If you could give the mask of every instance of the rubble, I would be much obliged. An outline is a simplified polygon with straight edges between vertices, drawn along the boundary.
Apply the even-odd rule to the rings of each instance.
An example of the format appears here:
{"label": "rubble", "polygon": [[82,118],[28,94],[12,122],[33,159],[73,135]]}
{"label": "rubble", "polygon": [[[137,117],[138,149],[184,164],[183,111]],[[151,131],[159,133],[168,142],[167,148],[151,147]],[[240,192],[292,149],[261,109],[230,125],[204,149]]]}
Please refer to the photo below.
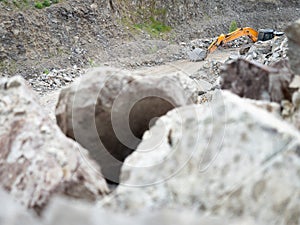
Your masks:
{"label": "rubble", "polygon": [[57,125],[49,119],[43,109],[38,103],[33,91],[26,84],[25,80],[20,77],[13,77],[12,79],[0,79],[0,122],[1,126],[0,133],[0,177],[1,187],[8,191],[15,199],[26,207],[33,209],[39,213],[53,196],[57,194],[65,195],[80,199],[93,200],[100,198],[109,191],[100,171],[100,167],[88,156],[88,152],[75,142],[65,137]]}
{"label": "rubble", "polygon": [[195,106],[186,106],[172,111],[160,118],[152,128],[144,134],[143,140],[135,152],[126,159],[122,169],[121,184],[117,189],[114,198],[110,198],[105,206],[111,210],[136,214],[140,211],[149,210],[174,209],[180,211],[184,209],[197,211],[204,215],[228,216],[232,218],[241,217],[255,218],[257,223],[268,224],[297,224],[300,218],[299,191],[300,180],[298,175],[300,167],[299,149],[300,145],[300,135],[294,128],[271,114],[248,103],[244,100],[224,90],[211,103]]}
{"label": "rubble", "polygon": [[287,42],[287,38],[284,36],[280,36],[282,37],[277,37],[271,40],[262,42],[262,41],[255,42],[249,49],[247,53],[247,46],[245,50],[243,49],[240,55],[245,59],[250,61],[254,61],[267,65],[271,65],[282,59],[286,59],[287,57],[287,49],[288,51]]}
{"label": "rubble", "polygon": [[191,104],[197,100],[198,87],[195,82],[187,77],[181,76],[159,76],[159,74],[151,76],[135,75],[112,68],[98,68],[86,75],[69,88],[65,89],[61,92],[57,106],[56,113],[57,122],[65,134],[75,140],[90,151],[91,156],[101,165],[102,171],[106,179],[117,184],[119,180],[119,171],[125,158],[134,151],[141,140],[144,131],[149,129],[158,117],[163,115],[173,108],[184,105]]}
{"label": "rubble", "polygon": [[75,65],[73,68],[65,69],[58,69],[60,70],[53,69],[49,71],[48,70],[44,71],[44,73],[39,75],[31,76],[28,80],[29,83],[35,91],[42,95],[50,91],[56,90],[65,86],[73,82],[76,78],[81,77],[85,72],[86,74],[86,70],[78,68]]}

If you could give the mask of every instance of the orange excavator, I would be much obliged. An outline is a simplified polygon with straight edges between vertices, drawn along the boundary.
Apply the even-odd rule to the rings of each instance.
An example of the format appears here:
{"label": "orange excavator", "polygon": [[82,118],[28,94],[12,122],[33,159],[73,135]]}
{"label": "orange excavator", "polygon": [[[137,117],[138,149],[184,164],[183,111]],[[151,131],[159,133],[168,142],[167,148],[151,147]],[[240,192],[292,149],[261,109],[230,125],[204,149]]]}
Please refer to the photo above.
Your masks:
{"label": "orange excavator", "polygon": [[261,29],[257,32],[255,29],[248,27],[244,27],[246,28],[239,28],[236,30],[230,33],[226,34],[221,34],[216,40],[212,42],[208,49],[208,53],[212,53],[214,51],[220,46],[226,43],[236,39],[242,36],[248,36],[253,42],[262,41],[266,41],[272,39],[276,36],[281,36],[285,33],[283,32],[279,32],[272,29]]}

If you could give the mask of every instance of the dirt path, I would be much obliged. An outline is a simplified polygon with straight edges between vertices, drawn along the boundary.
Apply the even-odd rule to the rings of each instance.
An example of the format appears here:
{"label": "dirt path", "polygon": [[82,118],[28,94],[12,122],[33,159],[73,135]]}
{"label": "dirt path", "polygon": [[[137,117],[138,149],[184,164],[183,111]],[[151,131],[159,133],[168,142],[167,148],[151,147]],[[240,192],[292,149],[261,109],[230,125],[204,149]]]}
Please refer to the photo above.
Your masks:
{"label": "dirt path", "polygon": [[173,62],[167,63],[163,65],[152,67],[142,68],[132,71],[136,73],[153,74],[167,75],[179,72],[180,71],[184,73],[189,75],[193,74],[199,70],[205,63],[205,62],[213,60],[223,62],[231,55],[236,52],[237,52],[237,49],[221,49],[223,50],[218,50],[213,53],[209,55],[205,61],[195,62],[191,62],[187,60],[181,60]]}
{"label": "dirt path", "polygon": [[[223,62],[232,54],[238,50],[234,49],[223,49],[215,52],[209,55],[205,61],[195,62],[191,62],[187,60],[183,60],[172,62],[162,65],[151,67],[140,68],[135,70],[131,70],[130,72],[136,73],[149,74],[153,74],[168,75],[180,72],[185,74],[190,75],[198,71],[207,61],[214,60],[218,61]],[[49,115],[51,119],[55,120],[55,109],[58,98],[59,97],[60,89],[50,92],[40,97],[40,102],[41,104]]]}

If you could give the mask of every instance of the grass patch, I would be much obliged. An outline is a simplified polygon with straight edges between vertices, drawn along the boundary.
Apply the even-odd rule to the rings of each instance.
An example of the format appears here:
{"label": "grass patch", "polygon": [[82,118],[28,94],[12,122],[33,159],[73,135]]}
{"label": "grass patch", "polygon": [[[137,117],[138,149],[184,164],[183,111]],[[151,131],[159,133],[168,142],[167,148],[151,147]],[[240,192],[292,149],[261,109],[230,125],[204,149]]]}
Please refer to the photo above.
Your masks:
{"label": "grass patch", "polygon": [[44,8],[43,3],[41,2],[36,2],[34,6],[36,7],[34,8],[40,9]]}
{"label": "grass patch", "polygon": [[5,7],[8,7],[14,10],[17,9],[22,10],[35,8],[38,9],[42,9],[51,6],[52,4],[56,4],[59,3],[59,0],[0,0],[0,7],[2,7],[2,5],[5,5]]}
{"label": "grass patch", "polygon": [[42,4],[43,4],[44,7],[49,7],[51,4],[52,3],[48,0],[44,0]]}
{"label": "grass patch", "polygon": [[152,17],[150,17],[149,21],[145,23],[142,23],[133,25],[134,28],[146,31],[152,36],[156,37],[160,35],[162,33],[170,32],[173,29],[169,26],[168,26],[161,22],[156,20]]}
{"label": "grass patch", "polygon": [[56,4],[59,3],[59,0],[51,0],[53,1],[49,0],[45,0],[42,2],[35,2],[35,8],[40,9],[41,9],[51,6],[52,4]]}

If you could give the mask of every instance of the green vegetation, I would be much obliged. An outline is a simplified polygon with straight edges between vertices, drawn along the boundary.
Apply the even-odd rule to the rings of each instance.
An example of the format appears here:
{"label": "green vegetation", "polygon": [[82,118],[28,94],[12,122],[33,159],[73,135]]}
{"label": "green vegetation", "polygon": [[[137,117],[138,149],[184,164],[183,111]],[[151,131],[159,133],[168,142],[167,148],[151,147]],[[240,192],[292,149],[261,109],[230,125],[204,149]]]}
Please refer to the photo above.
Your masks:
{"label": "green vegetation", "polygon": [[34,8],[38,9],[42,9],[50,6],[59,2],[59,0],[0,0],[0,5],[4,4],[5,6],[10,7],[13,9],[19,9],[21,10]]}
{"label": "green vegetation", "polygon": [[47,0],[42,1],[44,2],[35,2],[35,8],[39,9],[43,9],[43,8],[51,6],[53,4],[55,4],[59,2],[59,0],[51,0],[53,1]]}
{"label": "green vegetation", "polygon": [[93,59],[89,58],[88,61],[89,66],[91,67],[95,67],[95,63]]}
{"label": "green vegetation", "polygon": [[48,0],[44,0],[43,3],[44,8],[45,7],[49,7],[51,4],[52,3]]}
{"label": "green vegetation", "polygon": [[167,13],[168,13],[166,8],[158,8],[155,1],[150,1],[150,4],[146,4],[142,3],[134,7],[128,8],[128,5],[131,5],[130,0],[116,0],[118,4],[122,7],[122,18],[120,22],[125,26],[132,32],[138,32],[142,31],[146,32],[151,36],[155,38],[159,36],[167,36],[165,35],[173,29],[164,22],[167,21]]}
{"label": "green vegetation", "polygon": [[232,21],[229,28],[229,33],[230,33],[238,29],[237,24],[237,22],[236,21]]}
{"label": "green vegetation", "polygon": [[43,73],[47,75],[51,72],[47,69],[44,69],[43,72]]}
{"label": "green vegetation", "polygon": [[165,33],[170,31],[173,29],[169,26],[168,26],[161,22],[156,20],[152,17],[150,17],[150,18],[147,22],[133,25],[134,27],[134,28],[142,30],[147,31],[150,35],[155,37],[162,33]]}
{"label": "green vegetation", "polygon": [[36,2],[35,4],[35,8],[40,9],[44,8],[43,7],[43,4],[40,2]]}

